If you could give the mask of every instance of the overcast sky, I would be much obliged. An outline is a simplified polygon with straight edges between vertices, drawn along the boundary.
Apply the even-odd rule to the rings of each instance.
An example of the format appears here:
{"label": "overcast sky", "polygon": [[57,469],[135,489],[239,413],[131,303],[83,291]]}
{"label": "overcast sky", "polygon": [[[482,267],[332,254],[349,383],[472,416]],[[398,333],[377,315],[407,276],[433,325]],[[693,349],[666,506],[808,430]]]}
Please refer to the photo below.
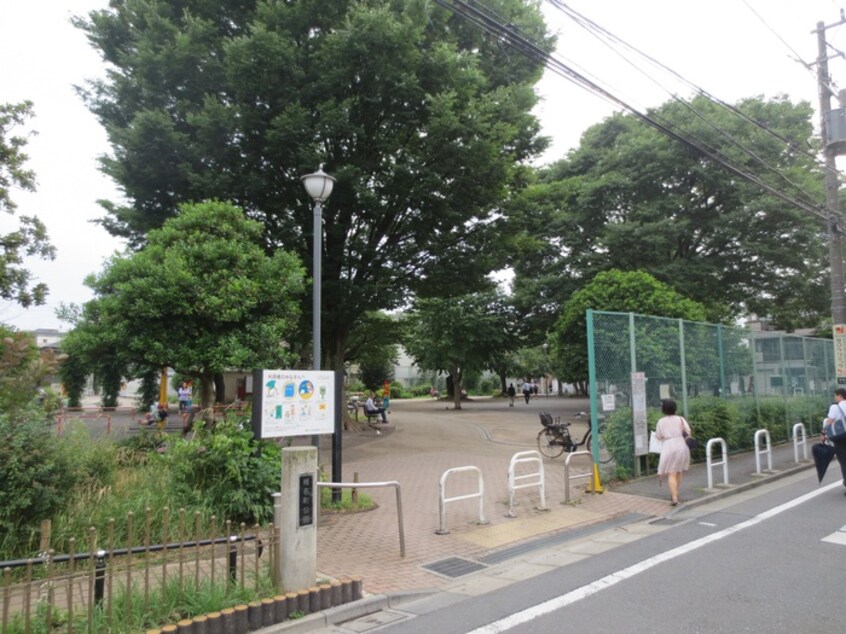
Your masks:
{"label": "overcast sky", "polygon": [[[124,246],[91,221],[103,215],[97,199],[119,200],[120,192],[97,168],[96,157],[109,152],[106,135],[75,94],[72,86],[103,75],[103,65],[82,34],[69,24],[69,17],[108,6],[107,0],[0,0],[0,102],[34,101],[35,116],[29,126],[38,133],[28,141],[29,167],[37,173],[37,192],[12,191],[19,214],[36,215],[44,221],[58,253],[54,262],[29,261],[26,266],[51,288],[47,306],[25,310],[11,303],[0,303],[0,321],[21,329],[68,328],[54,316],[59,303],[84,302],[92,296],[82,282],[86,275],[100,271],[104,259]],[[734,102],[744,97],[785,95],[818,104],[815,72],[795,59],[813,63],[817,55],[816,23],[837,24],[846,0],[779,1],[763,0],[712,0],[706,3],[689,0],[571,0],[565,4],[723,101]],[[550,29],[559,35],[558,59],[586,75],[625,102],[639,109],[658,106],[675,94],[689,97],[694,89],[628,54],[628,60],[589,34],[550,2],[542,3]],[[556,161],[577,145],[582,132],[620,108],[549,72],[537,87],[543,100],[537,112],[546,133],[554,142],[540,162]],[[835,51],[846,50],[846,25],[827,30],[827,39]],[[846,62],[836,58],[829,63],[833,80],[846,88]],[[0,234],[18,223],[8,216],[0,217]]]}

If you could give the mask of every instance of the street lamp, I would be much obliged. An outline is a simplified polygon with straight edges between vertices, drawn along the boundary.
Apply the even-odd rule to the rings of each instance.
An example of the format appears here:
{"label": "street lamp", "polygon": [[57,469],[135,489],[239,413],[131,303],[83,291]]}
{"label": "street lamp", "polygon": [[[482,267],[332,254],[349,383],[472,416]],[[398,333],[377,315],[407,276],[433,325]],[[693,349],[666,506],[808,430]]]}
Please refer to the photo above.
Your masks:
{"label": "street lamp", "polygon": [[332,192],[335,179],[324,172],[321,166],[316,172],[301,177],[305,190],[314,202],[313,221],[313,370],[321,370],[321,350],[320,346],[321,334],[321,254],[322,232],[322,203],[328,199]]}

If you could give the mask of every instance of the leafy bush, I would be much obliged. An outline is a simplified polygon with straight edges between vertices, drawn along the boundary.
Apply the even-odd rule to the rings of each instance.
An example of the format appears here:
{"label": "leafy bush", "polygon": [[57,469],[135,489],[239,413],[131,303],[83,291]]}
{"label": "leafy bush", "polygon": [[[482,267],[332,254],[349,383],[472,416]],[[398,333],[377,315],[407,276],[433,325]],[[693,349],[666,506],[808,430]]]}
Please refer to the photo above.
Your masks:
{"label": "leafy bush", "polygon": [[67,492],[73,489],[78,479],[78,474],[71,460],[71,453],[64,450],[49,422],[38,408],[32,407],[17,418],[5,413],[0,414],[0,535],[4,535],[3,551],[13,547],[18,541],[27,539],[25,534],[28,527],[37,526],[40,521],[51,517],[65,505]]}
{"label": "leafy bush", "polygon": [[180,506],[197,509],[202,509],[237,522],[262,523],[272,520],[272,493],[279,490],[281,451],[275,443],[255,440],[248,421],[242,417],[228,417],[225,421],[219,422],[209,432],[198,426],[196,436],[190,440],[177,440],[163,456],[172,476],[172,487]]}

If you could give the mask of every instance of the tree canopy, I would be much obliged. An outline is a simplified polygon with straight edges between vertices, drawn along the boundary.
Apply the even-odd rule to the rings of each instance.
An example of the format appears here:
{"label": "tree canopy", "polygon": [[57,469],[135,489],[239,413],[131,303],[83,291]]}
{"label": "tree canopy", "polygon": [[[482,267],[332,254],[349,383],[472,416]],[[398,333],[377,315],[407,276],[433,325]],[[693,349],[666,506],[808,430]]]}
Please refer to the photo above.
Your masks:
{"label": "tree canopy", "polygon": [[[106,129],[114,152],[103,160],[103,170],[118,182],[130,203],[126,206],[109,205],[103,223],[111,232],[143,245],[147,231],[162,225],[182,202],[212,198],[231,201],[264,225],[265,248],[290,250],[311,263],[312,207],[298,179],[321,164],[338,182],[324,208],[322,366],[341,369],[350,329],[366,310],[399,308],[414,293],[437,296],[464,293],[502,262],[492,246],[498,235],[500,203],[526,175],[524,162],[546,146],[531,110],[537,101],[532,86],[541,77],[542,65],[508,49],[461,18],[425,0],[313,0],[302,2],[171,0],[114,0],[107,8],[75,21],[111,68],[106,80],[91,83],[83,96]],[[490,8],[551,49],[538,6],[521,0],[496,0]]]}
{"label": "tree canopy", "polygon": [[212,202],[181,205],[179,215],[165,222],[162,228],[150,231],[144,250],[125,256],[113,256],[102,273],[86,281],[97,297],[84,305],[78,324],[65,340],[69,354],[82,354],[94,365],[105,359],[128,368],[135,363],[141,368],[169,366],[181,374],[200,378],[202,407],[211,405],[213,374],[232,369],[251,369],[255,367],[279,367],[292,362],[289,341],[296,327],[299,299],[303,289],[303,270],[295,255],[279,250],[269,257],[262,248],[262,224],[245,218],[242,210],[227,203]]}
{"label": "tree canopy", "polygon": [[[44,304],[48,289],[44,283],[33,283],[31,274],[23,265],[24,256],[32,256],[52,260],[55,256],[55,248],[50,244],[45,226],[36,216],[21,216],[19,229],[0,236],[0,298],[17,302],[24,307]],[[35,191],[35,173],[24,167],[28,158],[24,151],[27,140],[25,136],[13,135],[14,129],[25,124],[26,120],[32,116],[32,103],[28,101],[16,104],[0,104],[0,212],[14,214],[17,206],[12,197],[11,190],[16,187],[26,191]]]}
{"label": "tree canopy", "polygon": [[[617,114],[584,132],[579,147],[561,161],[541,171],[538,178],[513,205],[523,213],[513,217],[525,231],[515,279],[515,294],[519,305],[539,323],[549,325],[568,296],[600,272],[613,269],[646,271],[681,294],[705,305],[709,321],[726,321],[741,314],[769,315],[784,329],[813,325],[828,311],[827,260],[824,224],[820,218],[769,193],[720,166],[717,162],[646,125],[631,115]],[[696,140],[772,186],[812,205],[822,203],[822,172],[810,150],[814,145],[811,107],[805,102],[793,104],[785,98],[741,100],[732,111],[702,96],[688,102],[670,101],[649,114],[667,127]]]}
{"label": "tree canopy", "polygon": [[409,326],[405,347],[421,369],[447,372],[452,377],[453,395],[456,410],[460,408],[462,377],[466,372],[480,372],[486,369],[495,368],[505,354],[513,349],[516,326],[512,311],[505,297],[494,291],[485,291],[446,299],[435,298],[421,299],[407,318]]}

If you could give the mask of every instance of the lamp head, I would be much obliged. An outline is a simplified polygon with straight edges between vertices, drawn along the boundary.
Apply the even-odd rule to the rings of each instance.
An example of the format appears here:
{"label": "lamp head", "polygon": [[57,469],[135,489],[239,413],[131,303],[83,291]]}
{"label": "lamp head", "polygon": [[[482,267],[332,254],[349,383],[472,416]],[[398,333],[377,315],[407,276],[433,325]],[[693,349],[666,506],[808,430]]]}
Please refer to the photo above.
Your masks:
{"label": "lamp head", "polygon": [[326,200],[330,197],[336,179],[324,172],[323,173],[322,166],[315,172],[301,177],[301,179],[308,195],[316,202],[322,202]]}

